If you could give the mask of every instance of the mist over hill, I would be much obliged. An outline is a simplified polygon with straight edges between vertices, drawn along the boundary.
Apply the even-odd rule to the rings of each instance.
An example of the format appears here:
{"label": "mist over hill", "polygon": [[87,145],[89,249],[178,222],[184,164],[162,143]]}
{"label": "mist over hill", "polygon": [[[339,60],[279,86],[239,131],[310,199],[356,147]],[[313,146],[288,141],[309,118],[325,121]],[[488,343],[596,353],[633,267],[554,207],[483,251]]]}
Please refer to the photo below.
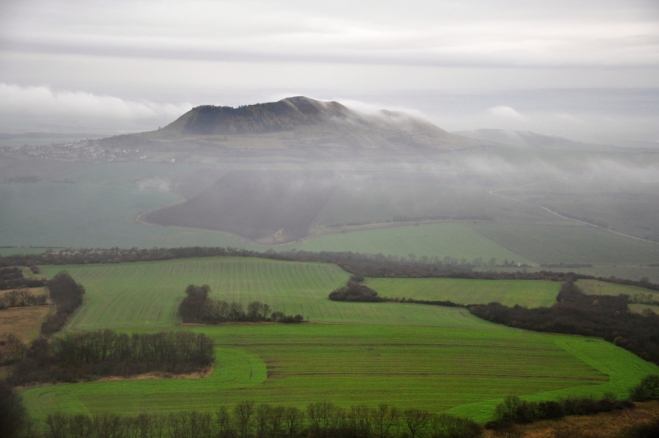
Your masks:
{"label": "mist over hill", "polygon": [[208,152],[219,149],[284,150],[338,152],[371,150],[384,151],[428,151],[456,149],[481,145],[484,141],[451,134],[428,121],[405,113],[382,110],[372,114],[359,112],[337,102],[323,102],[299,95],[274,102],[234,107],[206,105],[195,107],[170,124],[155,131],[117,136],[102,140],[102,144],[109,147],[136,146],[166,150],[177,150],[188,151],[192,148],[211,148]]}

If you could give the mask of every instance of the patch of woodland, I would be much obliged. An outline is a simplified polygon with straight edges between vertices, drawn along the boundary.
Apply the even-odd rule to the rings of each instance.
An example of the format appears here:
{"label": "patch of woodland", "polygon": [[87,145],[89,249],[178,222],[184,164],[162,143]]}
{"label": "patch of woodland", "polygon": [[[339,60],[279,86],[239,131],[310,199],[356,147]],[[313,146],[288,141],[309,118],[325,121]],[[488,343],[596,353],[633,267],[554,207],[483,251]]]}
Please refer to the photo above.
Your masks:
{"label": "patch of woodland", "polygon": [[63,327],[68,319],[78,307],[82,304],[85,291],[84,287],[78,283],[65,271],[60,271],[51,279],[46,284],[51,299],[56,307],[56,311],[48,316],[41,326],[41,334],[47,336],[57,332]]}
{"label": "patch of woodland", "polygon": [[37,295],[33,294],[26,288],[21,288],[12,290],[0,296],[0,310],[12,307],[23,307],[43,305],[47,304],[47,296],[42,294]]}
{"label": "patch of woodland", "polygon": [[242,249],[217,247],[183,247],[179,248],[123,249],[118,248],[104,249],[75,249],[34,254],[12,255],[0,257],[0,268],[20,266],[36,267],[42,265],[89,264],[122,263],[144,261],[157,261],[177,259],[208,257],[246,257],[288,261],[329,263],[336,264],[352,274],[364,277],[407,278],[452,278],[502,280],[543,280],[561,282],[588,279],[633,286],[659,291],[659,284],[652,283],[646,278],[637,281],[612,277],[599,277],[571,272],[540,271],[536,272],[518,272],[474,271],[472,267],[485,266],[497,267],[496,260],[491,260],[486,263],[478,260],[470,261],[448,257],[441,259],[434,257],[402,257],[394,255],[364,254],[349,252],[317,252],[299,251],[277,252],[271,250],[260,252]]}
{"label": "patch of woodland", "polygon": [[434,305],[446,307],[469,307],[466,305],[455,303],[451,301],[435,300],[420,300],[408,298],[388,297],[379,297],[376,291],[360,283],[365,278],[358,275],[352,275],[346,286],[336,289],[329,294],[329,299],[333,301],[362,302],[378,303],[379,302],[389,302],[417,304]]}
{"label": "patch of woodland", "polygon": [[109,376],[118,376],[125,377],[153,372],[184,374],[202,371],[211,366],[214,360],[213,341],[206,335],[187,332],[161,332],[153,334],[133,334],[119,333],[109,330],[98,330],[81,332],[69,333],[55,337],[50,341],[43,337],[36,339],[24,353],[22,359],[14,365],[13,373],[7,378],[7,383],[13,386],[48,383],[90,381]]}
{"label": "patch of woodland", "polygon": [[32,423],[24,421],[21,436],[25,438],[67,437],[72,438],[99,438],[103,437],[186,438],[212,437],[223,438],[284,438],[373,438],[380,437],[395,438],[412,437],[445,438],[472,438],[482,436],[483,430],[479,424],[471,420],[446,414],[434,414],[424,410],[414,409],[401,410],[383,403],[375,408],[363,405],[342,408],[329,402],[309,403],[305,409],[289,406],[263,404],[257,405],[251,401],[242,401],[231,409],[219,405],[215,412],[201,412],[193,411],[164,414],[143,414],[131,417],[123,417],[115,414],[77,415],[58,413],[49,414],[40,430]]}
{"label": "patch of woodland", "polygon": [[303,315],[287,315],[279,311],[272,311],[269,305],[256,301],[249,302],[246,309],[241,302],[228,302],[221,300],[209,298],[210,289],[208,285],[197,286],[189,285],[185,291],[186,296],[178,307],[178,315],[184,323],[215,324],[233,322],[268,322],[291,323],[300,323],[304,321]]}
{"label": "patch of woodland", "polygon": [[496,303],[469,306],[470,312],[480,318],[496,323],[534,331],[570,334],[602,338],[630,351],[645,360],[659,364],[659,316],[651,312],[636,314],[628,311],[628,295],[613,296],[585,295],[572,281],[564,282],[553,307],[527,308],[519,306],[509,307]]}
{"label": "patch of woodland", "polygon": [[351,279],[346,286],[336,289],[329,294],[329,299],[335,301],[362,302],[384,302],[386,299],[377,295],[376,291]]}
{"label": "patch of woodland", "polygon": [[7,266],[3,267],[0,267],[0,290],[18,289],[22,288],[41,287],[45,285],[45,281],[27,278],[25,277],[21,268],[17,266]]}

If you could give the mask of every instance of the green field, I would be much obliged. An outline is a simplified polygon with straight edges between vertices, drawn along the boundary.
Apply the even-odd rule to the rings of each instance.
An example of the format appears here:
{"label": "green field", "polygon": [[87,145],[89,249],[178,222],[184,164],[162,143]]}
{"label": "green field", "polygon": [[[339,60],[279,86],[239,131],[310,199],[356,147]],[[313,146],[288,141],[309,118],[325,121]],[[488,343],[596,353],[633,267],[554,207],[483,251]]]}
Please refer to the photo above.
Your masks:
{"label": "green field", "polygon": [[[537,333],[514,329],[480,320],[463,309],[395,303],[345,303],[328,301],[327,293],[347,280],[348,274],[332,264],[282,262],[244,258],[207,258],[131,264],[42,267],[45,274],[52,275],[64,267],[88,289],[83,306],[73,317],[69,330],[107,328],[134,331],[151,331],[169,328],[202,332],[215,339],[217,363],[212,377],[200,379],[137,380],[48,386],[20,391],[31,414],[40,419],[55,409],[73,413],[111,412],[129,415],[145,412],[165,412],[194,409],[213,410],[220,404],[232,405],[248,398],[257,402],[303,406],[312,401],[330,401],[340,405],[389,403],[403,408],[414,407],[465,415],[481,421],[489,419],[496,404],[509,394],[536,399],[556,398],[571,395],[601,395],[610,390],[621,397],[646,374],[659,372],[659,368],[603,340]],[[290,314],[299,310],[311,319],[311,324],[230,324],[214,326],[178,326],[173,314],[186,284],[210,284],[216,297],[241,300],[259,299]],[[505,289],[495,282],[464,283],[464,290],[491,296],[505,295]],[[526,299],[525,293],[536,292],[545,299],[555,291],[553,283],[532,282],[530,289],[516,288],[516,299]]]}
{"label": "green field", "polygon": [[654,295],[656,300],[659,300],[659,292],[649,289],[630,285],[618,284],[595,280],[581,279],[583,280],[578,280],[577,285],[583,292],[589,295],[610,295],[615,296],[625,294],[631,296],[638,294],[642,294],[645,295],[650,294]]}
{"label": "green field", "polygon": [[[591,295],[628,295],[632,297],[635,295],[652,295],[655,301],[659,301],[659,292],[649,289],[628,285],[617,284],[594,280],[580,280],[576,283],[584,293]],[[659,306],[644,304],[629,304],[629,310],[636,313],[642,314],[644,311],[648,310],[659,314]]]}
{"label": "green field", "polygon": [[523,280],[485,280],[434,278],[405,279],[400,278],[368,278],[365,284],[378,292],[379,296],[395,298],[410,298],[420,300],[443,301],[450,301],[461,304],[486,304],[492,302],[498,302],[507,306],[520,305],[526,307],[551,307],[556,301],[556,297],[560,288],[560,284],[556,282]]}
{"label": "green field", "polygon": [[434,327],[319,325],[286,326],[252,325],[231,325],[223,327],[193,328],[213,337],[217,343],[217,367],[212,377],[204,379],[174,380],[143,380],[59,385],[25,390],[21,392],[31,414],[38,418],[54,410],[85,413],[115,412],[128,415],[143,412],[164,412],[195,409],[214,410],[219,404],[232,405],[248,398],[257,402],[303,406],[312,401],[330,401],[343,406],[365,403],[372,406],[385,402],[404,408],[415,407],[464,415],[483,421],[489,419],[495,405],[506,395],[515,394],[536,399],[555,398],[570,395],[601,395],[609,390],[621,396],[645,374],[658,372],[658,368],[604,341],[575,337],[534,334],[512,329],[499,330]]}
{"label": "green field", "polygon": [[438,223],[425,225],[397,227],[320,236],[308,240],[299,245],[299,249],[310,251],[349,251],[362,253],[392,255],[406,257],[410,254],[414,254],[417,258],[425,256],[430,257],[436,256],[442,259],[447,256],[459,259],[464,258],[470,262],[478,257],[486,261],[493,257],[500,263],[506,260],[521,263],[533,263],[528,259],[524,258],[462,225],[453,223]]}
{"label": "green field", "polygon": [[608,231],[585,225],[576,225],[569,223],[562,225],[547,224],[541,225],[532,225],[520,223],[504,224],[491,224],[482,223],[469,225],[472,229],[509,250],[539,264],[578,263],[603,264],[629,264],[644,265],[650,263],[659,263],[659,244],[645,242],[614,234]]}
{"label": "green field", "polygon": [[366,303],[343,303],[331,301],[327,298],[330,292],[347,282],[349,274],[334,265],[313,263],[297,263],[245,258],[202,258],[171,261],[106,265],[49,266],[43,268],[44,275],[51,276],[64,268],[79,282],[85,285],[87,293],[83,307],[73,316],[69,328],[76,329],[108,328],[132,330],[152,327],[163,328],[176,324],[175,312],[179,302],[183,299],[185,287],[190,284],[208,284],[212,290],[211,296],[229,301],[240,301],[245,305],[254,299],[268,304],[274,309],[290,314],[300,314],[313,323],[424,325],[448,325],[458,327],[490,324],[473,318],[465,319],[466,311],[437,307],[388,304],[383,306],[373,306]]}

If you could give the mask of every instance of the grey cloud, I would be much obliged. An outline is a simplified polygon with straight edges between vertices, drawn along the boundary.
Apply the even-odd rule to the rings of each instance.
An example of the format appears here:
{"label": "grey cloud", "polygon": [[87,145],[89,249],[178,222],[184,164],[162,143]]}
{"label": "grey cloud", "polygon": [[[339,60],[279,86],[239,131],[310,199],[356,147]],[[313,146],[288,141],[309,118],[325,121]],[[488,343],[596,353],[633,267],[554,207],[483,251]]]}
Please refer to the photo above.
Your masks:
{"label": "grey cloud", "polygon": [[413,1],[403,5],[341,2],[331,7],[323,7],[313,2],[161,2],[157,4],[137,2],[102,3],[26,2],[11,8],[3,22],[1,45],[5,50],[116,56],[256,62],[320,62],[398,64],[441,66],[636,66],[659,65],[659,22],[654,9],[643,2],[609,1],[596,3],[552,2],[553,6],[528,7],[517,1],[500,3],[494,8],[489,3],[472,1],[456,7],[436,7],[435,2]]}

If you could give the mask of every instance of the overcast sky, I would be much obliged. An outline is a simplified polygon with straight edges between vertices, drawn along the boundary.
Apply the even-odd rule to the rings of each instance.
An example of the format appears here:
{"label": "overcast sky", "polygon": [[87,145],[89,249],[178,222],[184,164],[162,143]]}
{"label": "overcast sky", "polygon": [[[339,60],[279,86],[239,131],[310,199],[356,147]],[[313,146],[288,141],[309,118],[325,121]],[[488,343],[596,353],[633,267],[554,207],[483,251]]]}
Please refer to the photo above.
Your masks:
{"label": "overcast sky", "polygon": [[606,142],[624,138],[659,142],[659,0],[523,0],[399,1],[293,0],[261,1],[62,1],[0,1],[0,133],[32,130],[118,132],[155,129],[198,104],[235,105],[261,102],[298,94],[350,102],[356,106],[383,106],[421,112],[444,129],[455,130],[486,128],[525,129],[583,140]]}

